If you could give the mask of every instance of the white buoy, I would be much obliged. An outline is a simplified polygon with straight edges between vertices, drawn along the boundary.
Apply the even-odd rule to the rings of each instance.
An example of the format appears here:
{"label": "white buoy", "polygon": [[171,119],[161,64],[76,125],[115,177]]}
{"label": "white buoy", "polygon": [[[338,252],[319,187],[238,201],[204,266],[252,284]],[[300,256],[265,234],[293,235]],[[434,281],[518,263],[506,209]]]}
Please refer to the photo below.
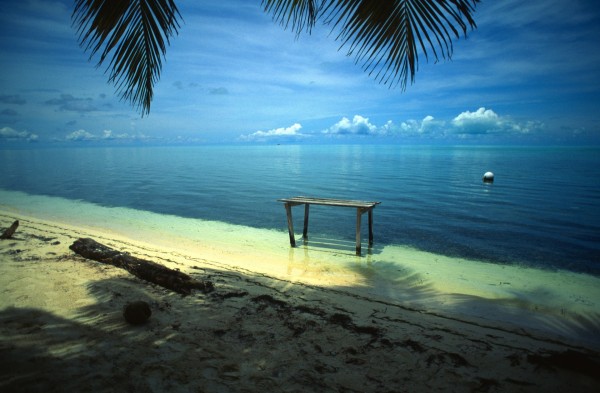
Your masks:
{"label": "white buoy", "polygon": [[493,173],[488,171],[483,176],[483,182],[486,183],[493,183],[494,179],[494,175]]}

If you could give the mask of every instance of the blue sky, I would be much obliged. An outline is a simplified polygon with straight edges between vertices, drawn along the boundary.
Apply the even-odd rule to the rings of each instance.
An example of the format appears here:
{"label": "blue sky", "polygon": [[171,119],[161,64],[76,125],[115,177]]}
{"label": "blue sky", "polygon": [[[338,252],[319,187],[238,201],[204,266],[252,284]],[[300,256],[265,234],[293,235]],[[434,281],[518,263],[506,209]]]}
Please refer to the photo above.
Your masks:
{"label": "blue sky", "polygon": [[263,13],[259,0],[177,1],[184,21],[169,47],[149,116],[143,116],[117,97],[102,68],[96,68],[78,45],[76,33],[71,24],[72,1],[3,0],[0,18],[0,147],[25,143],[81,144],[92,143],[194,144],[199,143],[383,143],[432,144],[600,144],[600,4],[595,0],[482,0],[474,16],[479,27],[455,42],[452,61],[421,61],[415,82],[404,91],[379,84],[361,69],[334,38],[327,26],[320,25],[310,34],[298,36],[274,23],[270,15]]}

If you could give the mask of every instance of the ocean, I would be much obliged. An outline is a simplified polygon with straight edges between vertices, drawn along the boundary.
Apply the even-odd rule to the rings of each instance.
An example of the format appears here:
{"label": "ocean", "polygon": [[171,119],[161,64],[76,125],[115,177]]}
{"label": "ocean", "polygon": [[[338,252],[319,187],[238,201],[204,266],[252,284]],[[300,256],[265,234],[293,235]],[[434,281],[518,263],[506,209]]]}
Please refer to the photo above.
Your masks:
{"label": "ocean", "polygon": [[[0,206],[9,204],[8,195],[42,196],[112,208],[123,208],[228,225],[248,227],[276,231],[274,239],[289,246],[285,210],[277,199],[296,195],[377,201],[381,202],[374,211],[374,248],[366,250],[367,229],[363,229],[363,253],[376,256],[386,245],[402,246],[435,254],[503,265],[515,265],[553,270],[559,269],[600,276],[600,147],[530,147],[353,145],[234,145],[228,146],[155,147],[104,147],[0,149]],[[353,250],[356,216],[353,209],[311,206],[308,246],[327,243],[330,250]],[[303,210],[293,208],[297,240],[302,230]],[[482,175],[488,171],[496,174],[493,184],[482,183]],[[25,205],[28,200],[18,197]]]}

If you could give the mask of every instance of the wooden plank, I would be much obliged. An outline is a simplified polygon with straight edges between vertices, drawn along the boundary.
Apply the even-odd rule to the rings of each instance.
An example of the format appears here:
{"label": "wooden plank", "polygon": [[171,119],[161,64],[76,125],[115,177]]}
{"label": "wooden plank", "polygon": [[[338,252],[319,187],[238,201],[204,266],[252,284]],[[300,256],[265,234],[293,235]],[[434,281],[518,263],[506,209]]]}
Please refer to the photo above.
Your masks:
{"label": "wooden plank", "polygon": [[328,205],[332,206],[349,207],[357,208],[360,207],[365,208],[370,207],[374,207],[381,202],[370,201],[348,200],[329,198],[318,198],[298,196],[298,197],[287,198],[279,199],[278,201],[286,203],[303,204]]}
{"label": "wooden plank", "polygon": [[330,205],[352,207],[370,207],[380,203],[380,202],[363,201],[351,200],[331,199],[319,198],[314,198],[297,197],[293,198],[282,199],[279,201],[300,204],[305,203],[325,205]]}
{"label": "wooden plank", "polygon": [[359,205],[361,206],[366,205],[370,206],[379,203],[379,202],[364,201],[354,200],[336,199],[332,198],[323,198],[301,197],[293,197],[289,198],[279,199],[279,201],[286,202],[321,204],[339,204],[344,206]]}

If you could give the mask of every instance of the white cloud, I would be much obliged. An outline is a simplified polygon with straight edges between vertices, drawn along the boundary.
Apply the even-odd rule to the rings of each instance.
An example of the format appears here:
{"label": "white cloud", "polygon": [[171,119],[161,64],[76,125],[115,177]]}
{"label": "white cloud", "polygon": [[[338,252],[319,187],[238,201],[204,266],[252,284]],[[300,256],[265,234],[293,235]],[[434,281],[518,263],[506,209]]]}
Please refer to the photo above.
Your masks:
{"label": "white cloud", "polygon": [[322,133],[331,134],[347,136],[356,135],[363,135],[393,137],[407,137],[442,138],[454,136],[465,138],[472,136],[489,134],[500,135],[521,135],[534,132],[544,127],[543,123],[536,121],[517,121],[507,117],[500,116],[492,110],[482,107],[473,112],[465,111],[450,120],[439,120],[430,115],[425,116],[422,120],[409,119],[396,123],[392,120],[388,120],[382,127],[371,123],[368,118],[356,114],[352,121],[345,117]]}
{"label": "white cloud", "polygon": [[296,123],[289,127],[273,129],[268,131],[257,131],[251,134],[247,135],[241,135],[238,139],[243,141],[264,142],[270,140],[295,140],[306,137],[308,136],[299,132],[302,127],[300,123]]}
{"label": "white cloud", "polygon": [[72,141],[89,141],[98,139],[96,136],[82,129],[75,131],[66,136],[65,140]]}
{"label": "white cloud", "polygon": [[420,124],[418,121],[410,119],[401,123],[399,127],[400,133],[405,134],[418,134],[420,129],[421,129]]}
{"label": "white cloud", "polygon": [[392,135],[396,132],[397,128],[394,123],[390,120],[388,120],[385,125],[380,128],[380,134],[385,136]]}
{"label": "white cloud", "polygon": [[432,115],[428,115],[422,119],[420,123],[417,131],[419,135],[429,135],[437,133],[443,133],[444,128],[447,122],[440,120],[436,120]]}
{"label": "white cloud", "polygon": [[104,129],[102,138],[105,139],[114,139],[113,135],[112,130],[105,130]]}
{"label": "white cloud", "polygon": [[442,134],[446,122],[437,120],[431,115],[428,115],[420,121],[414,120],[412,119],[404,121],[397,125],[392,121],[390,120],[383,126],[379,128],[377,133],[380,135],[391,136],[405,136],[403,137],[432,135],[438,133]]}
{"label": "white cloud", "polygon": [[481,108],[474,112],[466,111],[461,113],[452,120],[452,123],[455,128],[469,134],[483,134],[491,132],[500,128],[502,124],[502,122],[497,114],[490,109]]}
{"label": "white cloud", "polygon": [[373,135],[377,134],[377,127],[369,122],[369,119],[356,114],[351,121],[348,118],[344,117],[337,123],[329,128],[323,131],[324,134],[349,135]]}
{"label": "white cloud", "polygon": [[131,136],[127,133],[117,134],[112,132],[114,131],[110,130],[104,130],[101,139],[106,140],[114,140],[133,139],[137,139],[140,137]]}
{"label": "white cloud", "polygon": [[25,131],[17,131],[9,127],[5,127],[0,129],[0,141],[4,140],[9,141],[19,141],[17,140],[24,141],[33,142],[38,140],[38,135]]}
{"label": "white cloud", "polygon": [[461,136],[491,134],[524,134],[532,132],[543,127],[543,123],[532,121],[522,122],[518,122],[506,117],[501,117],[492,110],[482,107],[474,112],[466,111],[461,113],[452,120],[453,132]]}
{"label": "white cloud", "polygon": [[115,133],[111,130],[103,130],[100,136],[94,134],[82,129],[69,133],[64,140],[77,142],[84,141],[137,141],[149,139],[146,135],[141,134],[131,135],[127,133],[120,133],[122,134]]}
{"label": "white cloud", "polygon": [[419,132],[422,134],[432,132],[436,130],[441,126],[445,124],[443,121],[438,121],[432,116],[428,115],[422,120],[421,125]]}

